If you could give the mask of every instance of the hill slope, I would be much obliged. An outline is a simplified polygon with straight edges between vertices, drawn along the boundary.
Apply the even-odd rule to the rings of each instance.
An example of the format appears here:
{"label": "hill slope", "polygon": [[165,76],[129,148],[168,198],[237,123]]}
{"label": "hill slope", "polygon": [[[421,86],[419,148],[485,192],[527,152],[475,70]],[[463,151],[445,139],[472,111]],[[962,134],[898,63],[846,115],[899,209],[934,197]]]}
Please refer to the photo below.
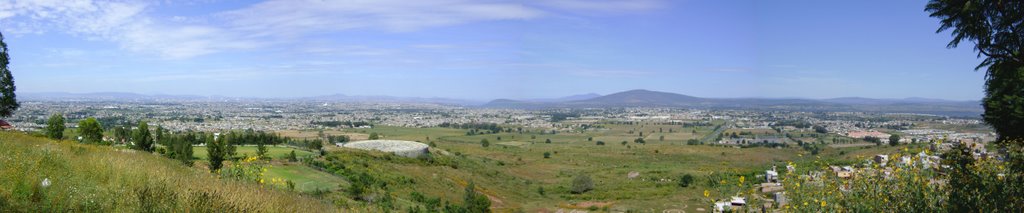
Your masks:
{"label": "hill slope", "polygon": [[[175,161],[149,153],[115,149],[111,147],[86,145],[65,141],[54,141],[11,132],[0,132],[0,209],[31,212],[140,212],[144,211],[163,212],[329,212],[338,210],[326,203],[290,192],[261,187],[255,184],[219,179],[202,170],[186,167]],[[49,179],[50,186],[43,186],[43,179]]]}

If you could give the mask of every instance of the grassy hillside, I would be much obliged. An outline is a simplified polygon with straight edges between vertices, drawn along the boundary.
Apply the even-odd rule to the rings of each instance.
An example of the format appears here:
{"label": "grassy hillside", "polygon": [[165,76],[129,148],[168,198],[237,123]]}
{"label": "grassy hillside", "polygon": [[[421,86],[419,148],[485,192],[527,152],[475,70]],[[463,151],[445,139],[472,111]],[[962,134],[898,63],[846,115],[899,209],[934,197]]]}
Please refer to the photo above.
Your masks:
{"label": "grassy hillside", "polygon": [[[290,192],[257,185],[216,178],[205,170],[187,167],[178,162],[152,154],[101,146],[84,145],[66,141],[55,141],[9,132],[0,132],[0,209],[29,212],[221,212],[330,212],[339,210],[329,204],[317,199]],[[49,180],[49,186],[44,186],[44,180]]]}

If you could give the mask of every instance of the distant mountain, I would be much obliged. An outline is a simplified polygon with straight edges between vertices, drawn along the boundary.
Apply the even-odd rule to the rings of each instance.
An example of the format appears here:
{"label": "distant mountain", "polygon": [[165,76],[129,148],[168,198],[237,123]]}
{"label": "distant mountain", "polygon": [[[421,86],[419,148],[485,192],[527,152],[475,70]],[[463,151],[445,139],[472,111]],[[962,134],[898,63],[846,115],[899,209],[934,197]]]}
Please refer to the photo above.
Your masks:
{"label": "distant mountain", "polygon": [[630,90],[589,99],[574,101],[570,102],[571,105],[596,106],[690,106],[699,105],[707,101],[701,98],[673,93],[644,90]]}
{"label": "distant mountain", "polygon": [[517,108],[528,109],[551,108],[589,108],[612,107],[671,107],[765,110],[833,111],[854,111],[908,113],[919,113],[964,116],[976,116],[982,112],[978,101],[953,101],[937,99],[916,98],[898,99],[877,99],[854,97],[849,97],[817,100],[811,99],[788,98],[784,99],[758,98],[703,98],[673,93],[645,90],[631,90],[587,99],[572,101],[550,102],[524,101],[504,99],[494,100],[482,106],[492,108]]}
{"label": "distant mountain", "polygon": [[590,99],[598,97],[602,97],[601,96],[600,94],[592,93],[588,93],[586,94],[573,95],[569,96],[556,98],[550,98],[528,99],[522,101],[533,102],[561,102],[574,101]]}

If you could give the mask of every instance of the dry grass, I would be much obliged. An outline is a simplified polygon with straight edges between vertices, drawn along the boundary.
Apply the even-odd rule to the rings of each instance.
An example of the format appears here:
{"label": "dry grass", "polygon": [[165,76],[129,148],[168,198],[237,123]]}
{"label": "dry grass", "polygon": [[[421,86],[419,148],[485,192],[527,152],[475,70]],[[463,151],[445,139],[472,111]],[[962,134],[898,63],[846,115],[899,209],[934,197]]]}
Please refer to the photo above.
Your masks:
{"label": "dry grass", "polygon": [[[46,212],[258,212],[331,212],[340,210],[322,201],[290,192],[265,188],[259,185],[219,179],[203,170],[183,166],[178,162],[148,153],[102,146],[84,145],[66,141],[55,141],[9,132],[0,132],[0,208],[5,211]],[[45,187],[40,185],[44,179],[49,179],[52,185]]]}

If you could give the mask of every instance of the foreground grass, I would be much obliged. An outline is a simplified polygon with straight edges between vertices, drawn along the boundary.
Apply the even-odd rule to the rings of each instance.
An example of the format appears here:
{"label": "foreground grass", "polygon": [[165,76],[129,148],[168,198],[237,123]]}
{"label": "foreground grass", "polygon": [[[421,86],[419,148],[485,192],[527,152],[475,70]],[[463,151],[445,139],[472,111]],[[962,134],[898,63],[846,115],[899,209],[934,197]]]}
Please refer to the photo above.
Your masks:
{"label": "foreground grass", "polygon": [[[339,210],[322,201],[290,192],[261,187],[254,184],[219,179],[205,171],[184,166],[178,162],[149,153],[115,149],[110,147],[84,145],[66,141],[55,141],[9,132],[0,132],[0,207],[3,211],[48,212],[330,212]],[[49,180],[49,187],[43,184],[44,180]]]}

